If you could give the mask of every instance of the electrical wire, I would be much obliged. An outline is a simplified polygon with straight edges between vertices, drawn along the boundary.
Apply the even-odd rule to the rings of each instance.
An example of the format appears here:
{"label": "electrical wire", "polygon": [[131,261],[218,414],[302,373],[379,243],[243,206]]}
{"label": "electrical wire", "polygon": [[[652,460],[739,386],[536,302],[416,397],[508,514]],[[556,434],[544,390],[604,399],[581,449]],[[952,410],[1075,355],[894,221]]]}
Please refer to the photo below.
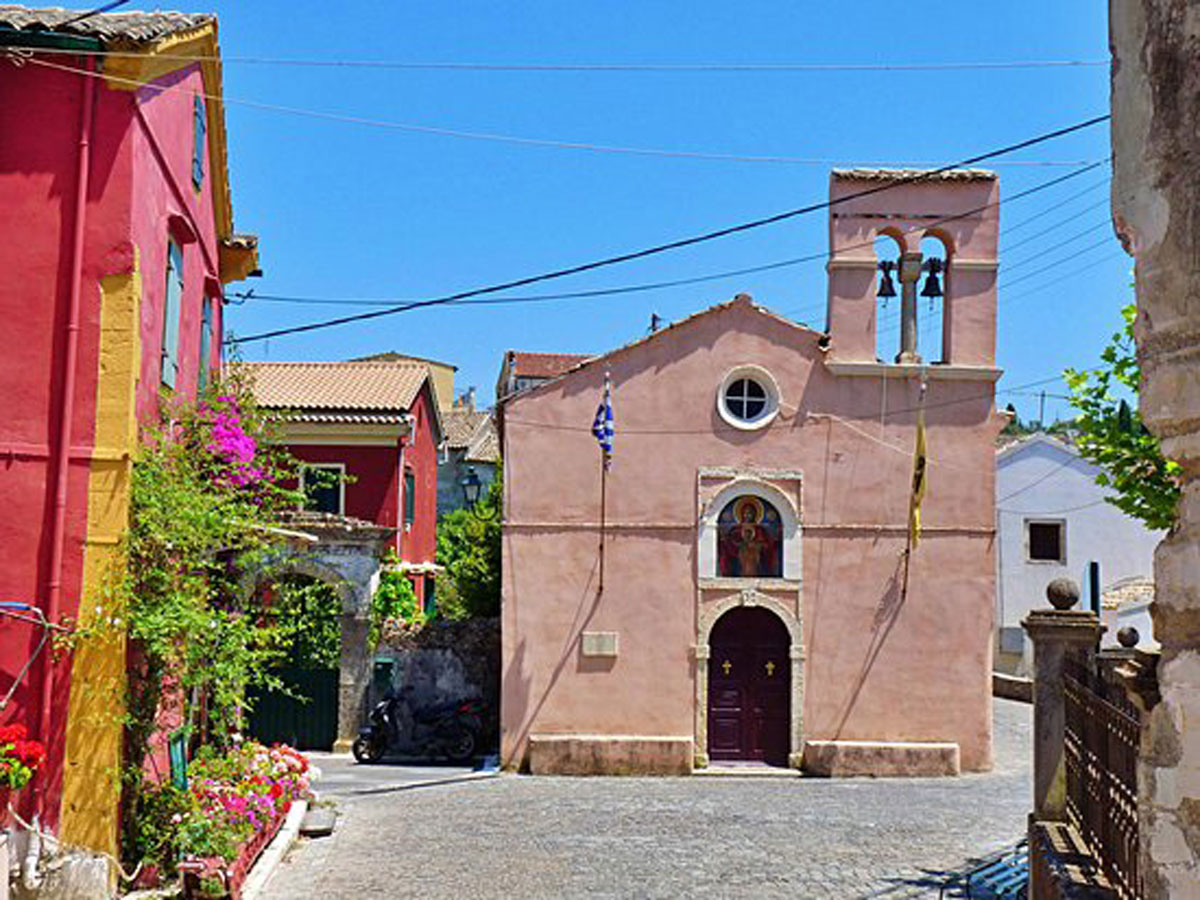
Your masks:
{"label": "electrical wire", "polygon": [[230,343],[239,344],[373,319],[413,309],[439,305],[577,274],[652,256],[767,226],[893,189],[899,186],[927,180],[951,170],[968,167],[979,162],[1051,140],[1107,121],[1110,117],[1106,114],[1029,138],[996,150],[970,157],[960,162],[907,177],[903,177],[838,198],[819,202],[693,236],[548,272],[394,307],[264,332],[241,338],[232,338]]}
{"label": "electrical wire", "polygon": [[[707,161],[793,165],[828,165],[832,160],[801,157],[741,154],[613,145],[576,141],[536,138],[488,132],[483,132],[372,118],[234,98],[227,96],[187,90],[188,94],[203,97],[214,102],[322,120],[412,133],[515,145],[611,154]],[[21,62],[164,93],[185,89],[183,85],[162,85],[40,60],[33,56],[21,55]],[[1049,165],[1072,165],[1072,161],[1045,161]],[[1042,165],[1040,161],[1026,161],[1031,165]]]}
{"label": "electrical wire", "polygon": [[[828,259],[829,250],[769,263],[679,279],[582,291],[459,301],[452,305],[503,305],[569,299],[581,299],[650,291],[715,281]],[[306,305],[338,305],[372,307],[386,307],[417,301],[407,298],[325,298],[262,294],[253,290],[242,292],[232,292],[226,296],[238,299]],[[1089,163],[1077,170],[1049,180],[991,203],[911,229],[907,233],[934,227],[1033,195],[1091,171],[1110,161],[1106,159]],[[839,248],[843,252],[874,246],[874,240]],[[1073,199],[1106,184],[1107,180],[1090,187],[1068,199]],[[1004,233],[1019,228],[1031,219],[1027,219],[1006,229]]]}
{"label": "electrical wire", "polygon": [[[220,55],[174,54],[155,54],[156,59],[190,62],[215,62],[299,67],[388,69],[409,71],[537,72],[648,73],[779,73],[973,71],[1051,68],[1090,68],[1110,66],[1110,60],[1031,60],[913,63],[554,63],[414,62],[393,60],[286,58]],[[144,52],[113,50],[72,50],[40,47],[38,52],[77,56],[116,57],[142,57]],[[121,0],[106,9],[129,1]]]}

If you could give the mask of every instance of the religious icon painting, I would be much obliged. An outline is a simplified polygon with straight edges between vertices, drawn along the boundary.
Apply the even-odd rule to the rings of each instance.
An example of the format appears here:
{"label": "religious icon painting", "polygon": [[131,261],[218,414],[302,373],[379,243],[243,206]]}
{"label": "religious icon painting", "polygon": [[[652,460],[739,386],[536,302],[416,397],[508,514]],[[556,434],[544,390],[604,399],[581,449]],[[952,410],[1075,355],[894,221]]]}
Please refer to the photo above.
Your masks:
{"label": "religious icon painting", "polygon": [[718,517],[718,574],[722,577],[765,578],[777,578],[782,576],[782,521],[776,508],[768,501],[754,495],[744,495],[734,499],[727,504]]}

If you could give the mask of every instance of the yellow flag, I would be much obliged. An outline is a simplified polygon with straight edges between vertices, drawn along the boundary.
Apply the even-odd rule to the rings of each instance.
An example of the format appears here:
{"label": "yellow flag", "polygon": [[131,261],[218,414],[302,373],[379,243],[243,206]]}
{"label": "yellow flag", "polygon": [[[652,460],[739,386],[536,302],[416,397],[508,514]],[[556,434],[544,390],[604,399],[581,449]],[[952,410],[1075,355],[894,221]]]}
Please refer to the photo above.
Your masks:
{"label": "yellow flag", "polygon": [[909,534],[910,548],[916,549],[920,541],[921,529],[921,505],[926,489],[928,463],[926,447],[926,435],[923,409],[919,409],[918,413],[913,466],[912,491],[909,510]]}

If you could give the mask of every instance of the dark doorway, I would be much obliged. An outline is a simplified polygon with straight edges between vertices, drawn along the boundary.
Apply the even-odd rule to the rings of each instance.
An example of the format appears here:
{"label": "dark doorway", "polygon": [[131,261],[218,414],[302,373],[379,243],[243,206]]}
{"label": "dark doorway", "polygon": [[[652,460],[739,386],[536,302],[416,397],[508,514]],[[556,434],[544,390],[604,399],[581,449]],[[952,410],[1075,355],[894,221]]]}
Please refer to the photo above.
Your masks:
{"label": "dark doorway", "polygon": [[787,766],[789,753],[790,699],[790,637],[786,627],[776,615],[762,607],[740,607],[729,611],[718,620],[710,635],[708,690],[708,755],[712,761],[757,761],[779,766]]}
{"label": "dark doorway", "polygon": [[248,719],[248,730],[251,736],[266,744],[284,742],[300,749],[330,750],[337,736],[341,618],[341,601],[330,585],[305,575],[287,575],[268,587],[267,615],[275,616],[284,627],[290,645],[286,657],[279,660],[272,672],[282,685],[282,689],[254,688],[250,693],[251,710]]}

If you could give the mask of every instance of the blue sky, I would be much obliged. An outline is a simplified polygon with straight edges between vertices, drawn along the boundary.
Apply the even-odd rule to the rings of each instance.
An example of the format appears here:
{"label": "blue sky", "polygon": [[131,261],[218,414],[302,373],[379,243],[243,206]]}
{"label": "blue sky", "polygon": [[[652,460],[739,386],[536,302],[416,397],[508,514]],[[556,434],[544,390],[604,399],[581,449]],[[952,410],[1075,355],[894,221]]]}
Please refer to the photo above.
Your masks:
{"label": "blue sky", "polygon": [[[1107,37],[1103,7],[1083,0],[973,4],[627,2],[283,3],[208,2],[220,16],[226,95],[242,100],[408,124],[553,140],[693,152],[831,160],[838,164],[947,163],[1108,112],[1108,70],[1104,66],[959,71],[685,72],[545,72],[419,71],[347,66],[308,67],[246,62],[237,58],[491,63],[714,64],[960,63],[1106,59]],[[323,298],[425,298],[519,277],[690,235],[826,198],[830,162],[810,165],[637,156],[470,140],[305,117],[232,103],[227,106],[236,226],[260,235],[265,277],[230,287],[263,294]],[[458,364],[458,387],[476,385],[488,401],[504,349],[600,352],[644,335],[651,312],[673,320],[744,291],[775,311],[824,327],[824,267],[818,262],[686,287],[581,301],[432,309],[243,346],[246,359],[335,359],[392,349]],[[1095,362],[1127,299],[1130,266],[1106,225],[1106,165],[1001,208],[1002,237],[999,362],[1007,370],[1000,388],[1011,388]],[[514,293],[585,290],[688,277],[818,253],[827,249],[827,214],[818,213],[750,233]],[[365,309],[250,300],[228,308],[228,324],[242,336]],[[1108,127],[1102,125],[1012,156],[1023,162],[1103,160],[1108,154]],[[1072,171],[1064,166],[997,165],[1003,197]],[[1037,414],[1033,394],[1001,394],[1026,417]],[[1050,397],[1046,418],[1069,415],[1066,403]]]}

